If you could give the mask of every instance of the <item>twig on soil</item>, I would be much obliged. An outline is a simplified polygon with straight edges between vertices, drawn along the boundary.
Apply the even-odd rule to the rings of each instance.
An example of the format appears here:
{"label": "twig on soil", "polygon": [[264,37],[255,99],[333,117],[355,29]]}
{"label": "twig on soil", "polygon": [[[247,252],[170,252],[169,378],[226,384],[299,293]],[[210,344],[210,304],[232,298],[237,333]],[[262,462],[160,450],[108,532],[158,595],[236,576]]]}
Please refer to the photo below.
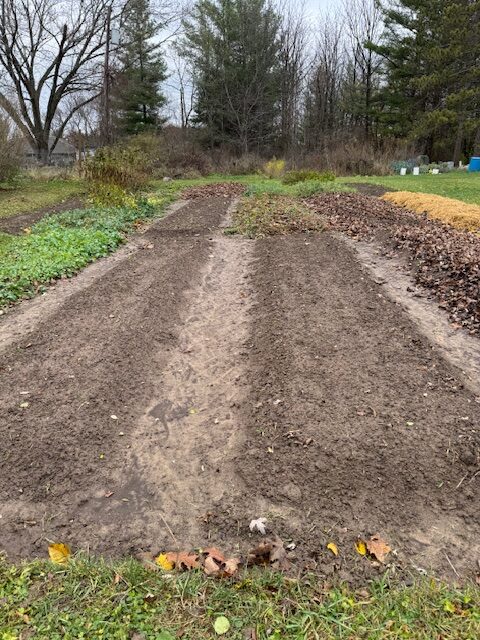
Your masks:
{"label": "twig on soil", "polygon": [[472,477],[469,481],[469,485],[480,473],[480,468]]}
{"label": "twig on soil", "polygon": [[452,569],[458,578],[460,578],[460,576],[455,568],[446,552],[444,552],[444,554],[446,558]]}
{"label": "twig on soil", "polygon": [[165,525],[177,548],[178,550],[179,546],[178,542],[170,527],[162,514],[160,514],[160,516]]}
{"label": "twig on soil", "polygon": [[468,476],[468,471],[462,478],[459,482],[456,487],[458,490],[464,481]]}

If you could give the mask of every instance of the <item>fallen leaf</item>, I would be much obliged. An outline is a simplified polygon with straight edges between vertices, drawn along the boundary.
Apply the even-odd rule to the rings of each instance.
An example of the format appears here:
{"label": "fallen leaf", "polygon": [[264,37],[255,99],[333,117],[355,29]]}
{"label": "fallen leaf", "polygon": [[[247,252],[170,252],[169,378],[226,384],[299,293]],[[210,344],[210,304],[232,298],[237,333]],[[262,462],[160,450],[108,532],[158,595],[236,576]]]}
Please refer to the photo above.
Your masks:
{"label": "fallen leaf", "polygon": [[215,547],[211,547],[213,548],[208,548],[204,550],[203,551],[204,554],[212,558],[216,561],[220,563],[221,563],[225,562],[225,557],[223,553],[217,548]]}
{"label": "fallen leaf", "polygon": [[163,569],[163,570],[167,571],[171,571],[174,567],[174,563],[168,559],[166,554],[161,554],[155,558],[155,563]]}
{"label": "fallen leaf", "polygon": [[220,616],[218,617],[217,617],[214,623],[214,629],[217,635],[222,635],[228,632],[230,628],[230,623],[228,619],[224,616]]}
{"label": "fallen leaf", "polygon": [[327,549],[328,549],[336,556],[338,556],[338,549],[337,545],[333,542],[331,542],[327,544]]}
{"label": "fallen leaf", "polygon": [[239,565],[241,564],[241,560],[237,558],[231,558],[226,560],[222,567],[222,572],[226,577],[230,577],[234,575],[238,570]]}
{"label": "fallen leaf", "polygon": [[262,535],[266,535],[266,528],[265,526],[267,522],[267,519],[263,517],[260,518],[251,520],[249,527],[250,531],[255,532],[253,531],[258,531]]}
{"label": "fallen leaf", "polygon": [[364,556],[366,555],[367,551],[366,543],[362,540],[357,540],[356,545],[355,544],[357,552],[361,555]]}
{"label": "fallen leaf", "polygon": [[253,628],[246,628],[244,632],[244,640],[257,640],[257,634],[255,629]]}
{"label": "fallen leaf", "polygon": [[71,551],[69,546],[63,543],[54,543],[49,545],[48,550],[49,556],[51,561],[56,564],[66,564],[71,556]]}
{"label": "fallen leaf", "polygon": [[199,568],[198,555],[190,552],[170,552],[165,554],[166,559],[171,563],[173,563],[174,567],[179,570],[191,570]]}
{"label": "fallen leaf", "polygon": [[204,571],[206,575],[211,576],[216,576],[220,573],[220,568],[219,564],[215,561],[213,557],[209,556],[208,555],[205,559],[204,564]]}
{"label": "fallen leaf", "polygon": [[366,542],[366,546],[369,553],[376,558],[379,562],[384,563],[386,556],[391,550],[388,544],[378,535],[374,535]]}

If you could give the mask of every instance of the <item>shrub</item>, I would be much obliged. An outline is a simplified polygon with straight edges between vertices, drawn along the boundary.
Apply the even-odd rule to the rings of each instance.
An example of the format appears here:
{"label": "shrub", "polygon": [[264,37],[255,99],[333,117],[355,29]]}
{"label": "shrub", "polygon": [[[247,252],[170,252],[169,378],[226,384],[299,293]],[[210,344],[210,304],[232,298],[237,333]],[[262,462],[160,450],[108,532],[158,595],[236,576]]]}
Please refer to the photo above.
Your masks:
{"label": "shrub", "polygon": [[93,157],[87,159],[84,164],[84,172],[87,179],[93,184],[115,185],[125,190],[134,191],[145,185],[149,179],[145,168],[148,166],[148,159],[145,153],[140,149],[132,145],[123,147],[119,146],[103,147],[97,150]]}
{"label": "shrub", "polygon": [[286,164],[285,160],[280,159],[280,161],[274,158],[263,165],[263,172],[267,177],[271,178],[280,178],[284,173]]}
{"label": "shrub", "polygon": [[115,184],[106,184],[99,182],[95,182],[90,185],[89,202],[95,206],[102,207],[106,206],[113,207],[136,207],[136,201],[134,196],[121,187]]}
{"label": "shrub", "polygon": [[307,181],[313,181],[324,182],[333,181],[337,178],[333,172],[327,171],[322,173],[315,170],[303,169],[305,170],[292,170],[288,172],[283,176],[282,181],[285,184],[290,185]]}
{"label": "shrub", "polygon": [[0,182],[4,182],[10,180],[16,176],[20,170],[21,162],[22,142],[19,136],[13,132],[9,121],[0,115]]}

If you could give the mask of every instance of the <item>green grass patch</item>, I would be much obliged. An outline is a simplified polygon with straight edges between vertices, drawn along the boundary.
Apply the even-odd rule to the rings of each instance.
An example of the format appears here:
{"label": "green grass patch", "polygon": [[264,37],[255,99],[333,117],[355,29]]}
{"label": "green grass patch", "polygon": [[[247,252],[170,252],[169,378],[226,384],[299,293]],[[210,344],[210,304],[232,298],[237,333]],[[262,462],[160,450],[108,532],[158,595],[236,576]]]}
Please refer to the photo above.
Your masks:
{"label": "green grass patch", "polygon": [[340,178],[340,181],[346,183],[369,183],[381,185],[396,190],[429,193],[461,200],[467,203],[476,204],[480,204],[480,173],[471,173],[460,171],[436,175],[424,174],[417,176],[410,175],[402,176],[397,175],[393,176],[369,177],[360,176]]}
{"label": "green grass patch", "polygon": [[49,206],[58,204],[73,197],[81,195],[85,192],[85,186],[83,182],[79,180],[63,180],[59,179],[43,180],[29,179],[25,178],[14,184],[0,190],[0,218],[8,217],[23,213],[31,212]]}
{"label": "green grass patch", "polygon": [[348,640],[435,640],[475,640],[480,634],[480,590],[472,586],[457,588],[425,578],[408,587],[390,584],[385,579],[357,592],[347,587],[327,588],[314,576],[293,580],[267,570],[244,571],[234,581],[207,578],[198,572],[173,575],[152,572],[133,560],[110,563],[79,556],[63,567],[42,560],[13,566],[0,559],[0,639],[17,640],[30,637],[45,640],[85,639],[124,640],[135,638],[165,640],[181,637],[190,640],[203,640],[215,638],[214,623],[218,616],[226,616],[231,628],[223,637],[233,640],[255,637],[259,640],[343,639]]}
{"label": "green grass patch", "polygon": [[313,213],[299,201],[291,197],[269,193],[261,193],[243,198],[232,219],[232,227],[228,229],[227,233],[239,233],[251,238],[262,237],[301,231],[321,231],[323,226],[319,217]]}
{"label": "green grass patch", "polygon": [[21,298],[28,297],[44,290],[47,284],[60,277],[70,277],[89,263],[110,253],[124,241],[127,233],[133,228],[134,223],[159,216],[172,198],[165,196],[158,196],[149,201],[143,201],[135,207],[111,208],[92,208],[70,211],[49,216],[32,226],[30,235],[10,236],[4,241],[5,249],[0,248],[2,259],[0,265],[0,306],[4,306]]}

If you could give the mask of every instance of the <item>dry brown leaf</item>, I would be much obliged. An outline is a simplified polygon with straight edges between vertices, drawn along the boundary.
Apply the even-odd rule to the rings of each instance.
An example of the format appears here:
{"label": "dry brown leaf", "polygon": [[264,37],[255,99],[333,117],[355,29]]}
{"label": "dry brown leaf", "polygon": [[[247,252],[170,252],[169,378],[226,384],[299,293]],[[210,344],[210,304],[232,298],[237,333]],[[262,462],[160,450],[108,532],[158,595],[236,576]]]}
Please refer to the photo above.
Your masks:
{"label": "dry brown leaf", "polygon": [[170,552],[165,554],[166,559],[173,564],[176,569],[181,570],[191,570],[199,568],[200,565],[198,559],[198,555],[193,553],[183,551],[185,552]]}
{"label": "dry brown leaf", "polygon": [[272,550],[270,557],[270,561],[273,568],[283,571],[288,570],[291,564],[287,556],[287,553],[284,547],[283,542],[277,535],[273,541]]}
{"label": "dry brown leaf", "polygon": [[290,561],[288,560],[287,553],[284,547],[283,542],[277,535],[275,538],[266,540],[262,542],[248,553],[247,560],[247,565],[252,565],[273,566],[271,567],[282,571],[290,569]]}
{"label": "dry brown leaf", "polygon": [[376,558],[379,562],[384,563],[386,557],[391,550],[390,546],[378,535],[374,535],[366,542],[366,546],[369,553]]}
{"label": "dry brown leaf", "polygon": [[218,576],[220,572],[220,567],[217,563],[212,556],[208,556],[205,558],[204,567],[204,571],[206,575],[211,576]]}
{"label": "dry brown leaf", "polygon": [[241,560],[237,558],[231,558],[226,560],[222,567],[222,570],[225,575],[229,577],[233,576],[237,572],[239,567],[241,563]]}
{"label": "dry brown leaf", "polygon": [[226,562],[225,561],[225,557],[223,553],[217,548],[216,547],[213,547],[205,549],[204,548],[203,553],[207,556],[208,556],[212,558],[216,561],[220,563]]}

